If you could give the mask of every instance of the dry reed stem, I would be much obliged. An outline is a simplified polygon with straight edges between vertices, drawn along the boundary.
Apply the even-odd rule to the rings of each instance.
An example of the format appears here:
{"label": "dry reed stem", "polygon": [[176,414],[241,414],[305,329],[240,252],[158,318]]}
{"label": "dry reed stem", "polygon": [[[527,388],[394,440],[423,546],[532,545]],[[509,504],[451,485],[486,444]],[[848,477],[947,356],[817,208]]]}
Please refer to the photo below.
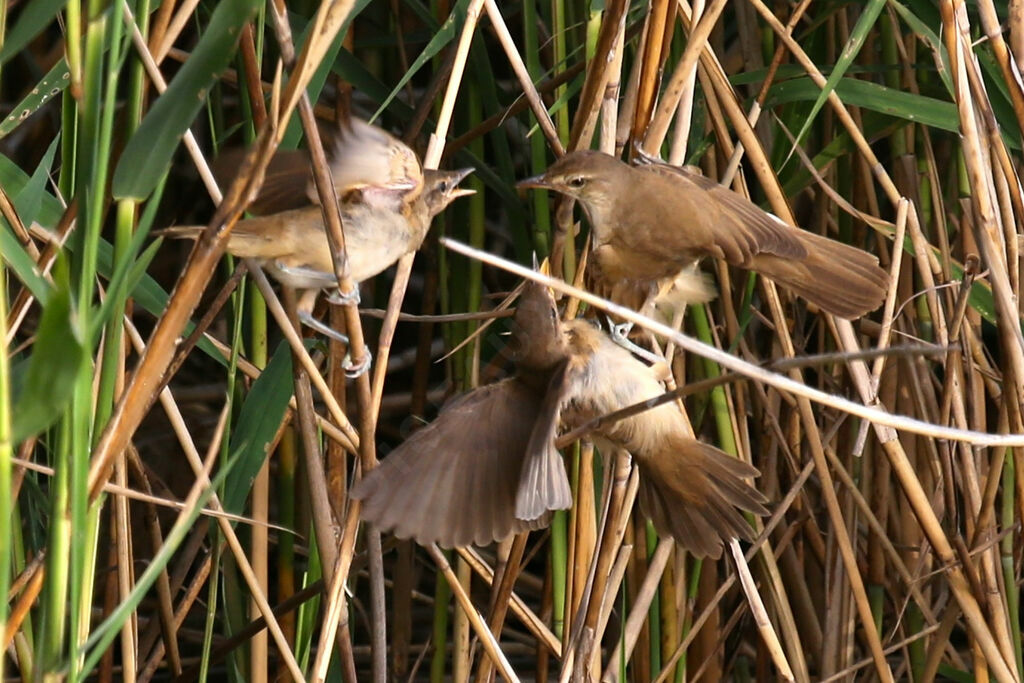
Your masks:
{"label": "dry reed stem", "polygon": [[593,58],[589,63],[571,129],[570,141],[568,147],[570,151],[587,148],[593,135],[600,103],[610,76],[609,66],[612,60],[612,52],[621,31],[620,23],[625,21],[626,10],[629,3],[624,0],[614,0],[605,5],[599,34]]}
{"label": "dry reed stem", "polygon": [[[509,607],[513,613],[544,647],[557,657],[561,657],[561,644],[539,616],[531,610],[519,596],[513,592],[509,599]],[[466,560],[473,569],[484,581],[488,585],[492,585],[493,579],[493,571],[473,548],[456,548],[461,558]]]}
{"label": "dry reed stem", "polygon": [[794,681],[795,677],[768,616],[755,583],[737,540],[733,538],[727,543],[734,559],[741,586],[746,596],[759,631],[772,659],[777,667],[780,676],[787,681]]}
{"label": "dry reed stem", "polygon": [[249,261],[248,266],[252,278],[266,301],[268,310],[277,323],[295,357],[314,385],[324,401],[333,420],[353,446],[358,448],[362,438],[356,432],[310,355],[296,329],[264,273],[257,263]]}
{"label": "dry reed stem", "polygon": [[498,643],[478,612],[473,606],[472,602],[443,554],[436,545],[432,544],[426,549],[445,577],[462,610],[466,615],[483,646],[485,651],[505,680],[518,682],[519,680],[501,649]]}
{"label": "dry reed stem", "polygon": [[616,643],[608,658],[608,663],[600,680],[613,682],[617,681],[620,661],[629,662],[644,622],[647,621],[649,608],[659,586],[660,580],[671,556],[674,542],[670,537],[659,539],[658,545],[650,560],[647,572],[633,599],[629,615],[626,619],[623,636]]}
{"label": "dry reed stem", "polygon": [[[895,187],[878,163],[856,126],[849,117],[834,91],[828,98],[860,149],[867,159],[872,162],[872,169],[885,188],[891,199],[899,197]],[[965,611],[972,628],[984,634],[989,633],[987,628],[973,598],[964,592],[966,586],[961,583],[959,573],[954,567],[951,571],[951,581],[958,598],[966,603]],[[816,82],[823,84],[824,80],[810,61],[806,58],[770,13],[765,10],[762,14],[802,63]],[[920,489],[920,483],[914,478],[910,478],[910,470],[898,466],[897,470],[901,475],[901,484],[910,492]],[[938,532],[937,528],[930,525],[933,518],[930,509],[921,504],[915,504],[914,508],[926,529]],[[984,635],[982,639],[986,649],[986,655],[997,669],[1002,668],[1005,673],[1009,673],[1004,662],[994,662],[995,653],[994,644]],[[839,321],[840,335],[847,345],[854,344],[852,329],[846,321]],[[889,440],[886,450],[891,459],[906,459],[902,451]],[[772,177],[769,173],[766,177],[762,177],[762,183],[768,190],[768,184],[764,183]],[[756,0],[752,0],[760,11],[763,6]],[[744,131],[734,119],[734,123],[742,135]],[[888,435],[882,433],[881,437],[884,442]],[[760,171],[762,166],[755,163],[755,168]],[[878,655],[876,647],[876,660]]]}
{"label": "dry reed stem", "polygon": [[484,4],[485,8],[499,41],[518,80],[523,89],[524,94],[537,121],[549,144],[557,156],[562,156],[565,152],[553,123],[527,70],[525,63],[516,48],[514,42],[495,0],[485,0]]}
{"label": "dry reed stem", "polygon": [[[303,681],[303,675],[286,640],[279,624],[274,617],[271,607],[265,594],[261,591],[244,550],[231,524],[223,517],[217,517],[216,520],[237,563],[238,568],[250,590],[251,594],[267,623],[282,658],[296,681]],[[187,428],[170,390],[166,387],[161,390],[158,398],[182,447],[185,456],[197,477],[197,484],[211,485],[208,475],[203,469],[203,465]],[[125,319],[125,329],[137,353],[145,354],[147,347],[132,323]],[[215,510],[224,511],[219,498],[215,492],[210,495],[210,504]]]}
{"label": "dry reed stem", "polygon": [[[690,30],[686,49],[675,67],[673,74],[660,98],[660,102],[647,129],[640,148],[653,154],[661,147],[667,134],[669,125],[678,108],[679,103],[688,81],[692,79],[693,70],[698,59],[707,46],[707,40],[721,13],[727,4],[725,0],[715,0],[705,10],[696,26]],[[680,0],[680,8],[686,16],[690,15],[689,7]]]}
{"label": "dry reed stem", "polygon": [[[510,543],[502,542],[499,546],[499,558],[503,548],[508,544],[508,551],[502,562],[496,565],[495,574],[498,579],[496,584],[492,583],[492,590],[489,613],[487,623],[495,638],[500,639],[503,626],[510,604],[510,600],[523,558],[529,533],[525,532],[514,535]],[[481,658],[474,680],[483,681],[488,681],[492,674],[491,661],[487,658]]]}

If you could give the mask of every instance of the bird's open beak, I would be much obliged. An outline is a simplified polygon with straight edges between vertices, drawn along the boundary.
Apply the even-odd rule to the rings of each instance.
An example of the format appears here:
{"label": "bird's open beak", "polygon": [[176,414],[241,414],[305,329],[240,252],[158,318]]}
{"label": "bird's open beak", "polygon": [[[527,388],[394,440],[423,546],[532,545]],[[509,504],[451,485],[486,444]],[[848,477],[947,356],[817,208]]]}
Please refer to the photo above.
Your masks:
{"label": "bird's open beak", "polygon": [[523,179],[516,183],[515,187],[520,191],[528,189],[544,189],[557,190],[556,185],[547,180],[544,174]]}
{"label": "bird's open beak", "polygon": [[[451,191],[450,196],[454,199],[466,196],[470,196],[475,194],[477,190],[469,188],[456,187]],[[467,177],[473,173],[475,169],[471,167],[456,170],[456,185],[462,182]]]}

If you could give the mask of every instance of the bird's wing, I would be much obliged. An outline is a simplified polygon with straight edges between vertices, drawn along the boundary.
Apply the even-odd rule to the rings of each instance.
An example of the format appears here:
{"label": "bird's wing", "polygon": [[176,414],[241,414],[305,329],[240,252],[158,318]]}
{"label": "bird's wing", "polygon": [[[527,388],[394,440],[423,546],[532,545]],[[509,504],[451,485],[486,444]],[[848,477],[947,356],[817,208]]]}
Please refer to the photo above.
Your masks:
{"label": "bird's wing", "polygon": [[[247,210],[252,215],[261,216],[304,207],[309,205],[310,201],[306,194],[307,185],[311,176],[309,157],[304,150],[278,150],[272,157],[265,172],[264,181],[259,192]],[[237,173],[247,150],[243,148],[227,149],[219,155],[212,165],[214,175],[222,190],[226,189]]]}
{"label": "bird's wing", "polygon": [[678,192],[685,192],[692,196],[707,195],[707,200],[719,208],[717,217],[720,222],[709,231],[714,248],[728,262],[737,265],[748,264],[757,254],[769,254],[785,258],[804,258],[807,252],[800,239],[799,231],[778,218],[764,211],[744,197],[705,177],[680,167],[657,162],[635,167],[638,171],[652,174],[671,181],[676,187]]}
{"label": "bird's wing", "polygon": [[414,433],[353,488],[352,497],[363,501],[362,516],[382,530],[392,530],[399,538],[413,538],[421,544],[437,543],[444,547],[485,545],[522,531],[541,527],[549,521],[549,513],[528,521],[515,518],[516,488],[533,431],[544,401],[518,380],[513,378],[474,390],[449,403],[435,421]]}
{"label": "bird's wing", "polygon": [[407,145],[382,129],[357,118],[352,118],[340,125],[330,157],[329,164],[336,190],[340,196],[352,191],[359,191],[363,201],[386,206],[414,200],[423,191],[423,170],[415,152]]}

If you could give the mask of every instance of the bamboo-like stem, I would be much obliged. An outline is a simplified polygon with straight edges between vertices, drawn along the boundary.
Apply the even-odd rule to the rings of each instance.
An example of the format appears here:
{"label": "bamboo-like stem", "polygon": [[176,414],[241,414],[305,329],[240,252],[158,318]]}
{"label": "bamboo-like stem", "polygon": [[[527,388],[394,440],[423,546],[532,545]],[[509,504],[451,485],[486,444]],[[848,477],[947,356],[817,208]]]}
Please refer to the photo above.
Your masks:
{"label": "bamboo-like stem", "polygon": [[497,641],[473,605],[447,560],[438,548],[432,544],[427,550],[443,573],[459,603],[484,647],[486,653],[493,661],[496,668],[506,680],[518,682],[519,680],[505,656],[502,652]]}
{"label": "bamboo-like stem", "polygon": [[[260,589],[247,557],[231,524],[223,517],[217,517],[218,524],[247,583],[261,613],[267,620],[269,628],[281,655],[286,663],[294,680],[300,681],[304,678],[291,650],[265,596]],[[197,478],[199,484],[209,487],[211,483],[204,470],[203,465],[193,444],[169,389],[165,388],[160,393],[159,400],[171,420],[183,448],[185,455]],[[126,329],[133,345],[138,352],[145,353],[143,340],[130,322],[126,321]],[[210,503],[217,511],[224,511],[219,498],[214,492],[210,498]]]}

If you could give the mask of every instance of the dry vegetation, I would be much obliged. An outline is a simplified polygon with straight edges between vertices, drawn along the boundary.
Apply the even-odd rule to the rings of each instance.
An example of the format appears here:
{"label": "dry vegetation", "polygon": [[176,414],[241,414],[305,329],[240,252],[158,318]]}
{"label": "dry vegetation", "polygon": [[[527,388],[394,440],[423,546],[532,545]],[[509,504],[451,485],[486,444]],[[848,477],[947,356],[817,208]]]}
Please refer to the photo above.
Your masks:
{"label": "dry vegetation", "polygon": [[[372,2],[220,3],[21,0],[1,12],[0,318],[8,353],[0,355],[0,606],[3,680],[304,679],[388,680],[466,678],[686,680],[1022,680],[1020,522],[1024,511],[1024,347],[1019,296],[1024,195],[1019,176],[1024,123],[1024,13],[1019,2],[677,2]],[[492,309],[518,278],[446,248],[439,234],[521,264],[552,253],[555,275],[583,283],[587,223],[541,193],[517,197],[513,181],[542,171],[561,149],[631,150],[638,144],[676,163],[691,163],[795,224],[875,252],[895,278],[887,305],[854,324],[817,313],[767,281],[712,263],[720,296],[675,318],[685,336],[660,336],[696,433],[757,466],[773,515],[754,523],[760,539],[716,562],[698,562],[658,537],[632,504],[636,481],[628,460],[579,441],[564,448],[576,504],[545,529],[494,547],[443,553],[366,531],[345,492],[352,480],[455,392],[504,374],[499,321],[443,362],[434,362],[482,325],[476,318],[398,321],[397,312],[432,315]],[[276,147],[307,147],[323,170],[314,115],[327,122],[350,108],[404,134],[429,167],[475,166],[477,194],[439,217],[423,249],[363,289],[363,308],[385,308],[383,320],[348,306],[321,306],[325,319],[374,352],[371,373],[346,381],[339,344],[301,343],[267,281],[222,257],[226,235],[262,182],[262,171]],[[197,221],[211,226],[193,251],[148,239],[151,229]],[[224,146],[251,150],[221,190],[205,168]]]}

